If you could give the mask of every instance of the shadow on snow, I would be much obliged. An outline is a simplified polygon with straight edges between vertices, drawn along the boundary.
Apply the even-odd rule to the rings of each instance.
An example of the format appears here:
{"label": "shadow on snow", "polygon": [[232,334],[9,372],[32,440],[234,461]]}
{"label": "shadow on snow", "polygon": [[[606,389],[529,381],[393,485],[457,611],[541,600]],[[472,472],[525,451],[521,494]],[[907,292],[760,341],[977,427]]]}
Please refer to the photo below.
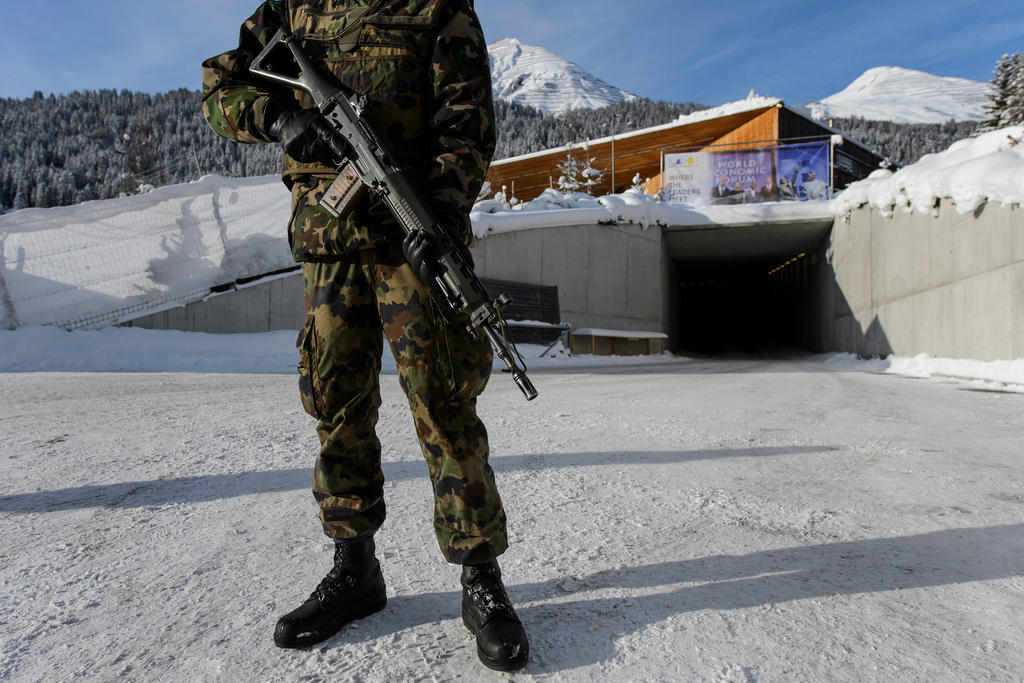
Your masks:
{"label": "shadow on snow", "polygon": [[[142,481],[89,485],[30,493],[0,495],[0,512],[17,513],[40,513],[97,507],[118,508],[133,508],[175,504],[191,504],[250,495],[306,489],[311,489],[314,462],[311,456],[308,467],[272,471],[201,475]],[[714,459],[796,455],[837,451],[838,446],[790,446],[786,447],[755,447],[738,449],[588,453],[531,454],[491,458],[497,473],[605,465],[655,464],[664,465]],[[399,482],[426,476],[427,468],[421,460],[383,463],[386,482]]]}
{"label": "shadow on snow", "polygon": [[[566,581],[564,574],[536,583],[509,584],[509,592],[531,640],[531,659],[524,673],[554,673],[611,660],[620,655],[621,639],[682,615],[703,610],[716,612],[754,608],[801,600],[882,593],[1011,578],[1024,574],[1024,523],[972,528],[958,528],[905,536],[827,543],[759,551],[741,555],[715,555],[598,571],[572,577],[571,593],[564,588]],[[383,638],[397,630],[458,619],[459,593],[449,592],[390,597],[386,611],[361,621],[359,629],[345,629],[326,643],[329,648]],[[688,623],[680,620],[674,628],[683,633]],[[831,603],[823,609],[836,610]]]}

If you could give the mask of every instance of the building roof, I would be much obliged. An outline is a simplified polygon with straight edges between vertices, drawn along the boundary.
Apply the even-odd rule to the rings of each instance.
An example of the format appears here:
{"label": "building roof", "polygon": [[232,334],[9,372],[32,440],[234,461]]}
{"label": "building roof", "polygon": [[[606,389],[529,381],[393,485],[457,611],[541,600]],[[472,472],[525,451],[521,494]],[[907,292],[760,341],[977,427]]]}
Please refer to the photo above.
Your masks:
{"label": "building roof", "polygon": [[[782,99],[753,96],[746,99],[681,116],[670,123],[493,161],[486,177],[493,192],[507,187],[507,192],[521,199],[532,199],[548,188],[557,185],[559,164],[570,154],[580,161],[593,160],[593,166],[605,170],[605,178],[594,194],[614,193],[630,186],[632,178],[639,173],[642,181],[660,174],[662,152],[696,150],[715,144],[747,145],[762,143],[775,145],[780,134],[777,115],[764,116],[774,110],[784,110],[815,124],[821,129],[823,137],[841,132],[812,118],[798,108],[786,105]],[[879,154],[857,141],[844,136],[844,140],[882,158]]]}

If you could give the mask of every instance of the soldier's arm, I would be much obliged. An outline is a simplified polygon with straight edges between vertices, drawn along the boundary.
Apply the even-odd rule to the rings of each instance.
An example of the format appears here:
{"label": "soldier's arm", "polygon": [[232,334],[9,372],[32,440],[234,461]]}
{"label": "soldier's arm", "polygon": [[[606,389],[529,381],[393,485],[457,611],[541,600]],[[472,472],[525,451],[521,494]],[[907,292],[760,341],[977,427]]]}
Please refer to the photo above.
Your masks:
{"label": "soldier's arm", "polygon": [[271,142],[263,128],[263,117],[269,97],[274,92],[274,87],[258,83],[248,71],[249,65],[273,34],[285,22],[279,2],[267,1],[241,26],[238,48],[205,60],[202,65],[203,96],[202,107],[204,116],[215,132],[226,138],[237,142],[250,143]]}
{"label": "soldier's arm", "polygon": [[428,197],[435,202],[455,207],[464,212],[468,212],[479,193],[495,146],[496,134],[489,61],[485,40],[477,17],[467,0],[453,0],[454,10],[440,31],[434,46],[431,68],[435,107],[431,120],[431,163],[428,179]]}

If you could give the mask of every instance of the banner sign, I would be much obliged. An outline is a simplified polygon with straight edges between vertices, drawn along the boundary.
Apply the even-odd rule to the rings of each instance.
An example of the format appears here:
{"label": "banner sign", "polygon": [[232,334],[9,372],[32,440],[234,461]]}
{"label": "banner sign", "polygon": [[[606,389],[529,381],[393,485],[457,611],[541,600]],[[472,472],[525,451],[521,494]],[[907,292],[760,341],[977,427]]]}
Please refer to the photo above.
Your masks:
{"label": "banner sign", "polygon": [[829,199],[829,142],[817,142],[804,144],[779,146],[774,148],[664,154],[664,197],[666,202],[696,206],[774,201],[800,201]]}
{"label": "banner sign", "polygon": [[806,201],[829,199],[829,146],[827,142],[783,146],[778,149],[777,159],[778,179],[782,199]]}
{"label": "banner sign", "polygon": [[664,159],[664,190],[666,202],[693,205],[700,205],[706,202],[708,189],[707,185],[712,173],[711,165],[713,153],[695,152],[687,154],[665,154]]}

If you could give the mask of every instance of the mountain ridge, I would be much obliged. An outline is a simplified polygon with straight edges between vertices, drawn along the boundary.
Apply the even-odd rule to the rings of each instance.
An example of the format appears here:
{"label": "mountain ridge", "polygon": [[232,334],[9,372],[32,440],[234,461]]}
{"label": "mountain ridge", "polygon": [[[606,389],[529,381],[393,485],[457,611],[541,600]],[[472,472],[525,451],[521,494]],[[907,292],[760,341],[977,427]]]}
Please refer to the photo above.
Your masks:
{"label": "mountain ridge", "polygon": [[866,119],[891,121],[898,123],[943,123],[950,120],[961,121],[981,121],[984,117],[984,106],[988,102],[989,84],[962,78],[941,76],[917,70],[894,66],[879,66],[867,70],[842,90],[818,101],[811,102],[806,105],[817,119],[858,117]]}
{"label": "mountain ridge", "polygon": [[491,62],[492,85],[495,97],[506,101],[533,107],[547,114],[560,114],[575,109],[592,109],[635,99],[635,95],[611,85],[590,74],[574,63],[563,59],[543,47],[526,45],[513,38],[503,38],[488,45]]}
{"label": "mountain ridge", "polygon": [[[897,66],[879,66],[868,69],[843,89],[826,97],[799,106],[805,107],[813,117],[823,121],[832,118],[859,118],[900,123],[943,123],[949,121],[979,121],[985,118],[984,107],[988,101],[989,84],[962,78],[943,76]],[[574,63],[564,59],[542,47],[526,45],[514,38],[503,38],[488,45],[494,94],[500,100],[532,107],[546,114],[559,115],[574,109],[594,109],[636,99],[634,94],[596,78]]]}

